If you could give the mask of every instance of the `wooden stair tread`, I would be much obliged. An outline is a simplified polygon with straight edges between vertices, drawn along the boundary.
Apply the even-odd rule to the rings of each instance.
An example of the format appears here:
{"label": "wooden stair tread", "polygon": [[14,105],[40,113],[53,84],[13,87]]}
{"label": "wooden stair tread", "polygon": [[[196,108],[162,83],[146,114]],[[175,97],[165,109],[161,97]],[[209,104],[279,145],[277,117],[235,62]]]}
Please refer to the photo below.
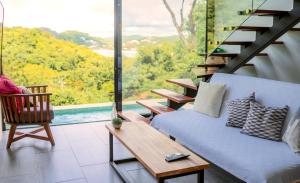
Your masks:
{"label": "wooden stair tread", "polygon": [[[234,57],[238,55],[237,53],[211,53],[209,56],[224,57]],[[208,54],[203,53],[205,54],[200,54],[200,56],[205,56]]]}
{"label": "wooden stair tread", "polygon": [[180,94],[177,93],[166,89],[155,89],[150,92],[157,94],[177,103],[186,103],[194,101],[194,98],[190,97]]}
{"label": "wooden stair tread", "polygon": [[260,53],[255,56],[268,56],[268,53]]}
{"label": "wooden stair tread", "polygon": [[252,13],[252,10],[248,10],[240,11],[237,13],[240,15],[249,15],[251,14],[261,16],[276,16],[286,14],[288,13],[288,11],[276,10],[259,9],[258,9],[256,11],[255,9]]}
{"label": "wooden stair tread", "polygon": [[175,110],[167,106],[165,106],[157,102],[149,100],[140,100],[136,102],[138,104],[143,106],[151,111],[156,114],[160,114],[162,113],[175,111]]}
{"label": "wooden stair tread", "polygon": [[267,27],[253,26],[233,26],[229,27],[224,27],[224,29],[222,30],[227,31],[241,30],[244,31],[265,31],[269,29],[271,27]]}
{"label": "wooden stair tread", "polygon": [[293,28],[291,29],[289,30],[291,31],[300,31],[300,28]]}
{"label": "wooden stair tread", "polygon": [[[197,76],[197,78],[208,78],[212,76],[216,71],[211,71],[207,70],[209,71],[202,70],[198,70],[200,71],[194,71]],[[256,65],[249,63],[247,63],[243,65],[243,67],[246,66],[254,66]],[[266,55],[264,54],[268,55],[265,53],[260,54],[264,56]]]}
{"label": "wooden stair tread", "polygon": [[[234,57],[240,54],[237,53],[213,53],[208,56],[224,57]],[[266,53],[260,53],[255,56],[268,56],[268,54]]]}
{"label": "wooden stair tread", "polygon": [[211,67],[220,67],[218,68],[223,67],[227,64],[221,63],[212,63],[210,64],[200,64],[196,66],[199,67],[206,68]]}
{"label": "wooden stair tread", "polygon": [[224,42],[220,44],[225,45],[244,45],[254,43],[250,41],[224,41]]}
{"label": "wooden stair tread", "polygon": [[282,41],[276,41],[271,44],[284,44],[284,42]]}
{"label": "wooden stair tread", "polygon": [[170,83],[171,83],[187,88],[195,90],[197,90],[197,87],[191,79],[167,79],[169,80],[165,80]]}
{"label": "wooden stair tread", "polygon": [[124,119],[128,121],[135,122],[144,122],[148,124],[150,123],[150,120],[144,117],[138,113],[134,111],[121,111],[123,112],[118,112],[118,115]]}
{"label": "wooden stair tread", "polygon": [[[221,44],[224,45],[248,45],[254,42],[248,41],[225,41]],[[282,41],[276,41],[271,44],[284,44],[284,42]]]}

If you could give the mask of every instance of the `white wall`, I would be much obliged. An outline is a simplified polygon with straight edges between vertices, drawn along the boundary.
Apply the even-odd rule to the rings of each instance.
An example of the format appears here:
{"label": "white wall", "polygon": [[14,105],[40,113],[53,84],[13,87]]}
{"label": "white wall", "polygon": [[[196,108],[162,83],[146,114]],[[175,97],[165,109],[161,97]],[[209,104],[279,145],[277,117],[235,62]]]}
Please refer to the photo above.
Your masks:
{"label": "white wall", "polygon": [[267,48],[264,52],[268,52],[268,57],[257,57],[250,62],[255,64],[255,68],[249,68],[245,67],[236,72],[239,74],[250,75],[265,78],[284,81],[296,83],[300,83],[300,32],[288,32],[279,39],[284,42],[284,45],[272,45]]}

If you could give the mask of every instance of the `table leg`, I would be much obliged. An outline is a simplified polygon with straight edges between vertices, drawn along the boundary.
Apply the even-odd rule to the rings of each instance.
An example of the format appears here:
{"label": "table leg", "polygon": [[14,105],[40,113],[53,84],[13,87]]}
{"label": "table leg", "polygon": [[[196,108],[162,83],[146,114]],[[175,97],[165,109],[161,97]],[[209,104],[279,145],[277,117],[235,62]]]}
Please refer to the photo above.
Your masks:
{"label": "table leg", "polygon": [[197,182],[200,183],[204,183],[204,170],[203,170],[198,173],[197,174]]}
{"label": "table leg", "polygon": [[109,158],[110,162],[113,162],[113,136],[109,131]]}
{"label": "table leg", "polygon": [[160,183],[164,183],[165,181],[164,180],[166,179],[162,178],[158,178],[158,181],[156,182]]}

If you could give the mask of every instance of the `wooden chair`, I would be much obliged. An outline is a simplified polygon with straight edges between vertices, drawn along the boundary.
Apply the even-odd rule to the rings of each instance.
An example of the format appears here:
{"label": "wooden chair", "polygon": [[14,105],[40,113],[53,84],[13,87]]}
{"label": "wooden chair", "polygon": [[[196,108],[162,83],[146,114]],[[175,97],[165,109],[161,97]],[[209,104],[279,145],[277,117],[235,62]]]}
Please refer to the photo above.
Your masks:
{"label": "wooden chair", "polygon": [[[54,117],[52,107],[50,104],[50,99],[51,93],[47,93],[47,85],[40,85],[36,86],[32,86],[26,87],[32,91],[32,94],[0,94],[3,116],[4,114],[4,122],[11,125],[8,137],[7,145],[7,149],[9,149],[12,143],[27,137],[48,141],[54,146],[55,144],[51,130],[49,124]],[[38,129],[26,133],[16,131],[16,127],[20,125],[39,125],[43,127]],[[40,136],[36,134],[44,130],[46,131],[47,136]],[[17,106],[19,102],[21,105]]]}

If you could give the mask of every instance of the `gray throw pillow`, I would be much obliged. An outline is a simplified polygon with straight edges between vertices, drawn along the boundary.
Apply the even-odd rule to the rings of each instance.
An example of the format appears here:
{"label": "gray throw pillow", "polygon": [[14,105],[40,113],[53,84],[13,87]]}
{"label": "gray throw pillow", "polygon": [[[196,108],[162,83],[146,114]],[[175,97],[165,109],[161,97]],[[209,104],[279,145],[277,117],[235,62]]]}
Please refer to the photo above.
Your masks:
{"label": "gray throw pillow", "polygon": [[288,110],[288,106],[286,106],[282,108],[266,107],[257,102],[251,102],[250,105],[250,110],[248,114],[246,122],[241,132],[241,133],[266,139],[277,141],[281,141],[281,133],[283,126],[285,120],[287,115]]}
{"label": "gray throw pillow", "polygon": [[226,125],[227,126],[242,128],[246,122],[247,117],[250,110],[250,102],[254,102],[255,100],[255,93],[253,92],[250,96],[242,99],[239,99],[233,100],[227,103],[227,109],[229,114],[228,119]]}

